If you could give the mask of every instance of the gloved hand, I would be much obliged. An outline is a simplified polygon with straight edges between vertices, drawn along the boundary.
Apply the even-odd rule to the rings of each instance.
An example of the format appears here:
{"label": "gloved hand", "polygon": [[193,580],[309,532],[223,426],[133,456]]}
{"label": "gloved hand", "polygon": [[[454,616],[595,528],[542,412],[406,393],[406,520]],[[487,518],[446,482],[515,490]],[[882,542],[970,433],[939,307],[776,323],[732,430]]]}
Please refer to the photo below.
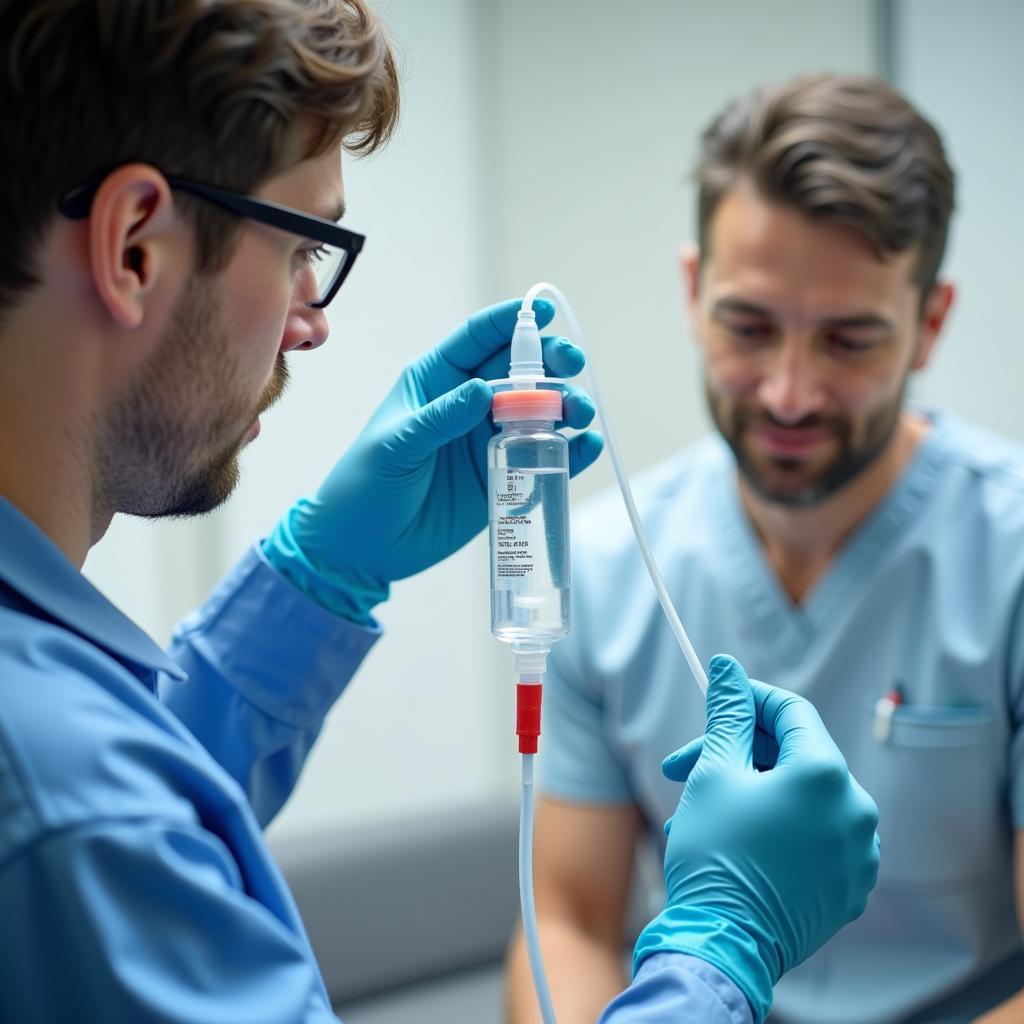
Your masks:
{"label": "gloved hand", "polygon": [[[635,948],[634,969],[653,952],[674,951],[702,958],[724,972],[746,994],[758,1023],[769,1011],[774,983],[864,910],[878,873],[877,806],[849,773],[845,762],[812,705],[798,695],[748,679],[738,661],[719,655],[710,663],[706,734],[670,756],[662,765],[666,777],[686,784],[676,812],[666,824],[668,839],[665,860],[667,908],[642,931]],[[754,758],[775,759],[770,771],[755,772]]]}
{"label": "gloved hand", "polygon": [[[435,348],[408,366],[348,451],[342,456],[315,495],[293,504],[264,543],[264,553],[275,568],[322,605],[356,622],[367,623],[372,606],[387,598],[389,583],[428,568],[462,547],[487,524],[486,447],[494,429],[488,416],[493,394],[483,381],[508,376],[509,347],[521,301],[513,299],[478,312]],[[582,351],[561,337],[542,337],[544,366],[549,377],[577,375],[585,363]],[[583,429],[592,421],[595,409],[587,395],[571,386],[564,392],[564,426]],[[570,440],[570,475],[578,472],[597,458],[603,443],[599,435],[588,431]],[[533,304],[539,328],[550,322],[555,312],[553,305],[540,299]]]}

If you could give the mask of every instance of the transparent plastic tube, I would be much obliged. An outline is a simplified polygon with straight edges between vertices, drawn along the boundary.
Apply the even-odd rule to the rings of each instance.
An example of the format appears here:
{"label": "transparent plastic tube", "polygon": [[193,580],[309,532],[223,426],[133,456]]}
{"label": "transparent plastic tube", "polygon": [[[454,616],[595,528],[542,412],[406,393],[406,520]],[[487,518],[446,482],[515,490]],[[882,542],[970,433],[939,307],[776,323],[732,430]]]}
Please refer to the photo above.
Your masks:
{"label": "transparent plastic tube", "polygon": [[541,1013],[543,1024],[557,1024],[540,948],[534,902],[532,862],[534,806],[534,755],[522,754],[522,787],[520,817],[519,849],[520,905],[525,939],[530,967]]}
{"label": "transparent plastic tube", "polygon": [[703,694],[707,689],[707,675],[673,605],[646,539],[625,470],[622,464],[616,440],[604,407],[592,358],[587,348],[582,330],[569,302],[557,287],[547,282],[541,282],[531,287],[524,298],[523,309],[531,312],[534,299],[543,291],[550,293],[556,300],[569,322],[574,341],[587,355],[586,369],[590,392],[593,398],[625,506],[641,553],[665,615],[695,679]]}

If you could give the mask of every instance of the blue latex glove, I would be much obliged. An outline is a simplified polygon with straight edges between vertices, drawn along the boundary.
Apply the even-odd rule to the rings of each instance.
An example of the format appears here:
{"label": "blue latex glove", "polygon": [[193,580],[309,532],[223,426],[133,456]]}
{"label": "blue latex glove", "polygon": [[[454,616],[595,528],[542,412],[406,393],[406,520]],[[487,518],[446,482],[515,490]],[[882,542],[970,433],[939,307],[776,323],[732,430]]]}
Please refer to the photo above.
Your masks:
{"label": "blue latex glove", "polygon": [[[511,300],[477,312],[438,346],[408,366],[349,450],[342,456],[314,496],[301,499],[288,510],[264,544],[264,553],[275,568],[320,604],[358,623],[368,623],[372,607],[387,597],[390,583],[428,568],[462,547],[487,524],[486,446],[494,431],[489,416],[493,393],[483,380],[508,376],[509,346],[522,300]],[[584,366],[583,352],[563,338],[542,337],[544,365],[548,376],[570,377]],[[595,409],[588,396],[570,385],[564,394],[564,426],[582,429],[592,421]],[[601,436],[589,431],[570,439],[570,475],[595,461],[602,448]],[[540,299],[533,304],[539,328],[554,318],[554,305]]]}
{"label": "blue latex glove", "polygon": [[[667,778],[686,783],[677,811],[666,825],[668,839],[665,861],[667,908],[642,931],[635,948],[634,969],[653,952],[676,951],[699,957],[719,968],[746,994],[758,1023],[768,1014],[775,982],[863,912],[878,871],[877,806],[853,778],[812,704],[799,696],[749,679],[737,661],[719,655],[710,662],[706,734],[667,758],[662,767]],[[769,771],[754,770],[755,748],[759,758],[775,761]]]}

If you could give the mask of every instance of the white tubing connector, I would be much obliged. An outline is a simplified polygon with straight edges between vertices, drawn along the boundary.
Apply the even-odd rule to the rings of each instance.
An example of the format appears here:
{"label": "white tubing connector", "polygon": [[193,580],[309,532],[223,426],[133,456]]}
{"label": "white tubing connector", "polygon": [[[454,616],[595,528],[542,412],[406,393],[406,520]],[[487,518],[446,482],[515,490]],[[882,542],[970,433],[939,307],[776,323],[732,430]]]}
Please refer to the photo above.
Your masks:
{"label": "white tubing connector", "polygon": [[536,316],[533,310],[520,308],[511,344],[511,358],[509,378],[531,383],[544,378],[541,338],[536,323]]}
{"label": "white tubing connector", "polygon": [[539,682],[546,671],[546,661],[551,647],[536,648],[532,646],[528,647],[513,643],[512,648],[514,659],[514,669],[517,680],[525,682]]}

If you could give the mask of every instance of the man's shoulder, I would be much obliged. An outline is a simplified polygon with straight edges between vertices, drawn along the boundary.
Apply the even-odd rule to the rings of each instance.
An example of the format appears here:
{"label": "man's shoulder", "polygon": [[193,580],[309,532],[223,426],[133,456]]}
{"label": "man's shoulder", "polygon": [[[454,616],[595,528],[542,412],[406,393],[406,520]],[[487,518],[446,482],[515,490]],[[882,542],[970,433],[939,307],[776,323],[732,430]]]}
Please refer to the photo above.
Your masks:
{"label": "man's shoulder", "polygon": [[[630,479],[630,486],[646,531],[652,540],[668,528],[668,521],[682,517],[692,524],[707,500],[710,487],[718,485],[733,470],[732,458],[724,442],[716,435],[710,435],[684,448]],[[607,554],[624,549],[632,550],[635,543],[619,489],[615,487],[606,490],[583,503],[575,514],[573,524],[573,544],[586,549],[597,549]]]}
{"label": "man's shoulder", "polygon": [[18,848],[62,829],[102,818],[167,816],[192,820],[195,811],[174,779],[182,777],[186,741],[141,682],[105,651],[60,625],[0,605],[0,860]]}
{"label": "man's shoulder", "polygon": [[980,483],[1024,493],[1024,445],[989,429],[944,412],[940,418],[939,443],[942,453],[951,464],[972,475]]}
{"label": "man's shoulder", "polygon": [[63,710],[96,701],[128,712],[128,706],[148,692],[138,678],[110,652],[83,635],[27,605],[0,603],[0,713],[20,713],[50,707],[55,728],[70,718]]}
{"label": "man's shoulder", "polygon": [[1024,553],[1021,543],[1024,538],[1024,445],[955,416],[945,414],[939,419],[935,448],[943,473],[936,495],[936,508],[940,516],[951,515],[959,522],[975,531],[981,531],[995,542],[1001,537]]}

